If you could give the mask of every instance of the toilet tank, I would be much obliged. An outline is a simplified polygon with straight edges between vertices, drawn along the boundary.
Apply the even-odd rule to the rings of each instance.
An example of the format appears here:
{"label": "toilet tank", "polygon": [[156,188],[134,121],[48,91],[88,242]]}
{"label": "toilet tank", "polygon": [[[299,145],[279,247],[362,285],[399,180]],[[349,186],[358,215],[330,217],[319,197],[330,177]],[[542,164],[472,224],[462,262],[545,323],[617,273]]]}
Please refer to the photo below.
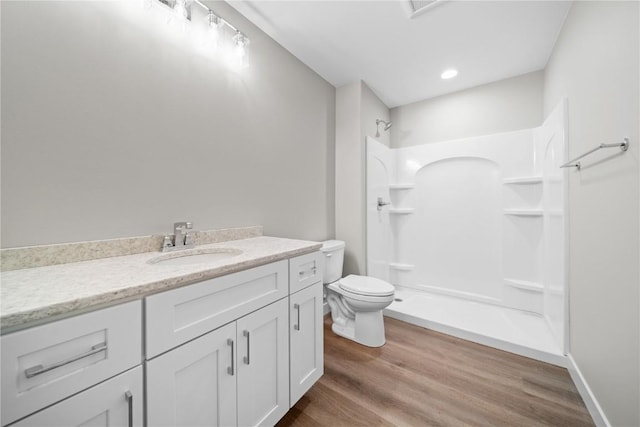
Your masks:
{"label": "toilet tank", "polygon": [[324,255],[324,271],[323,280],[325,284],[332,283],[338,280],[342,277],[345,242],[337,240],[324,241],[321,250]]}

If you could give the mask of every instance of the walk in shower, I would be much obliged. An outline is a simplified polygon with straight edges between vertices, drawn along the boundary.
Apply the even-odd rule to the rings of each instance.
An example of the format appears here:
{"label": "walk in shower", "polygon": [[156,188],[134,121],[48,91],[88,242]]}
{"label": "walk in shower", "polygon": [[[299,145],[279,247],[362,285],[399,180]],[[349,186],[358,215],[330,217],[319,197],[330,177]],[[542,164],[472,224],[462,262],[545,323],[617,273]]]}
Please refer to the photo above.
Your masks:
{"label": "walk in shower", "polygon": [[550,115],[541,127],[506,133],[392,149],[371,138],[367,138],[367,275],[387,280],[396,286],[396,301],[385,311],[385,315],[460,337],[560,365],[565,353],[567,300],[565,263],[565,169],[559,168],[566,156],[565,107],[562,103]]}

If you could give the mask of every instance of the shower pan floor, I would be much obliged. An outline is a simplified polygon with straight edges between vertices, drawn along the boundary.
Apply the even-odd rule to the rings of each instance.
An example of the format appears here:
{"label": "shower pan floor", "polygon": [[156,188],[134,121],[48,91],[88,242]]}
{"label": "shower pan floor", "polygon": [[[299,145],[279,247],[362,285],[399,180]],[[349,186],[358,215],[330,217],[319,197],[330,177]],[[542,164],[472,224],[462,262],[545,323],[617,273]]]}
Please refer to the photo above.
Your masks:
{"label": "shower pan floor", "polygon": [[433,330],[499,349],[564,367],[566,363],[562,350],[555,340],[544,318],[540,316],[518,310],[402,287],[396,286],[395,296],[396,300],[384,311],[384,315]]}

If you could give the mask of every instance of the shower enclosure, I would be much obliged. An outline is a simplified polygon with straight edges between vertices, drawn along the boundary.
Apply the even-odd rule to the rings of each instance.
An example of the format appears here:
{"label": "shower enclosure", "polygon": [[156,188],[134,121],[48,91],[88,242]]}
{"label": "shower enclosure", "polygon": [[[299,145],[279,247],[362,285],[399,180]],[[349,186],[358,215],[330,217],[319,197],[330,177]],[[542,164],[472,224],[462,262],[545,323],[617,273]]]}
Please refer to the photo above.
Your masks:
{"label": "shower enclosure", "polygon": [[385,311],[385,315],[548,362],[562,364],[565,355],[567,297],[565,271],[565,169],[559,168],[566,156],[565,107],[564,101],[550,115],[541,127],[506,133],[393,149],[388,148],[371,138],[367,139],[367,274],[396,284],[396,301]]}

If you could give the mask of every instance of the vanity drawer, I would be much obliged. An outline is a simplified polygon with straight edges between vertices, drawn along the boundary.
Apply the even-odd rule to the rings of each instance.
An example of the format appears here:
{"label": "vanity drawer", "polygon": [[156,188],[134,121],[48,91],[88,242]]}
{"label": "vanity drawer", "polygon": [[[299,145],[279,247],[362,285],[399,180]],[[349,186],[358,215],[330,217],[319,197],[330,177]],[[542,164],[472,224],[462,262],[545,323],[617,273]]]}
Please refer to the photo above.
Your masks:
{"label": "vanity drawer", "polygon": [[19,421],[10,427],[71,427],[75,426],[84,427],[94,426],[113,427],[143,427],[143,406],[144,402],[142,366],[138,366],[130,370],[101,383]]}
{"label": "vanity drawer", "polygon": [[142,357],[142,313],[140,300],[69,318],[6,335],[1,337],[2,408],[1,425],[7,424],[76,393],[141,363]]}
{"label": "vanity drawer", "polygon": [[322,280],[323,268],[323,261],[324,259],[321,252],[315,252],[289,259],[290,283],[290,293],[294,293],[315,283]]}
{"label": "vanity drawer", "polygon": [[145,301],[146,337],[146,358],[150,359],[189,340],[193,339],[288,295],[288,261],[284,260],[278,262],[187,286],[147,297]]}

